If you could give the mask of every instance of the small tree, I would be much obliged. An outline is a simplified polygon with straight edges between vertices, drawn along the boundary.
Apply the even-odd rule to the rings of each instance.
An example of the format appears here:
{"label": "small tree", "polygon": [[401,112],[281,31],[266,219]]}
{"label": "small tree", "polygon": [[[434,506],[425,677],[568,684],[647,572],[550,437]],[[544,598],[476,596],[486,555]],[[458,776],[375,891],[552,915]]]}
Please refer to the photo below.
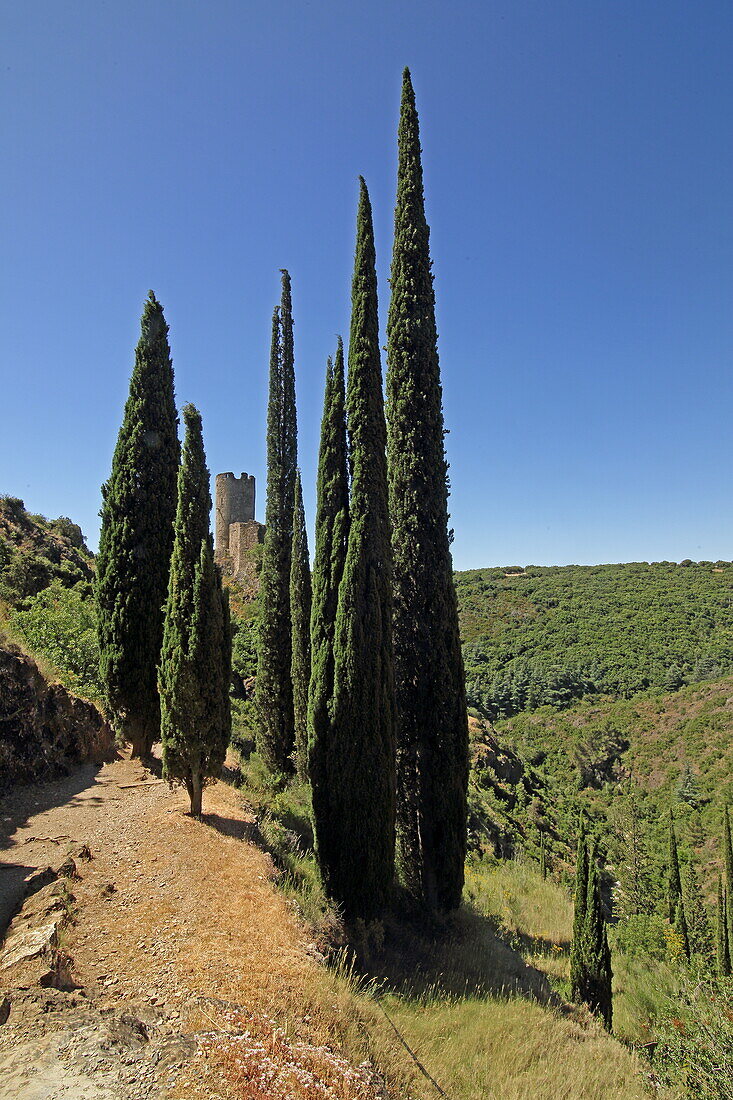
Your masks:
{"label": "small tree", "polygon": [[299,470],[296,474],[290,585],[290,597],[292,632],[292,674],[295,733],[295,761],[298,775],[301,780],[307,779],[307,734],[308,698],[311,667],[310,623],[312,595],[309,557],[305,517],[302,498],[301,478]]}
{"label": "small tree", "polygon": [[200,413],[190,404],[183,409],[186,433],[178,483],[178,502],[159,680],[163,750],[163,773],[168,782],[185,784],[189,795],[192,815],[200,817],[202,792],[207,780],[219,778],[231,730],[229,687],[231,672],[231,634],[228,605],[214,561],[209,526],[209,476],[204,454]]}

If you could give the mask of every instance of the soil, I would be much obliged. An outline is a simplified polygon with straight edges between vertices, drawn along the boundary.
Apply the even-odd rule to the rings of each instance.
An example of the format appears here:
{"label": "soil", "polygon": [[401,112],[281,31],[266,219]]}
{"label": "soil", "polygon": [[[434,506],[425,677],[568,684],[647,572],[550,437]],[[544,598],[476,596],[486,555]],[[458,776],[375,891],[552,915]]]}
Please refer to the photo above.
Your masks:
{"label": "soil", "polygon": [[[3,988],[0,978],[0,1010],[6,993],[11,1009],[0,1029],[0,1100],[146,1100],[150,1097],[301,1096],[269,1068],[270,1086],[252,1085],[262,1069],[259,1048],[273,1051],[268,1035],[277,1041],[281,1061],[303,1073],[302,1051],[314,1052],[311,1035],[301,1030],[293,1013],[288,1036],[275,1024],[315,981],[319,967],[302,925],[272,882],[275,872],[269,856],[255,844],[257,825],[235,789],[220,781],[204,791],[204,817],[199,821],[189,817],[184,791],[173,789],[136,761],[121,758],[107,765],[85,767],[63,780],[18,789],[3,799],[0,815],[0,932],[22,902],[27,878],[41,868],[60,866],[67,848],[87,844],[93,858],[77,864],[78,879],[69,882],[73,897],[71,920],[62,930],[60,946],[72,961],[73,988]],[[236,1086],[217,1076],[216,1042],[253,1036],[244,1062],[238,1057]],[[370,1073],[343,1067],[350,1087],[327,1095],[374,1097]],[[326,1079],[342,1072],[327,1048],[319,1047],[319,1058],[330,1065],[307,1096],[326,1096]]]}

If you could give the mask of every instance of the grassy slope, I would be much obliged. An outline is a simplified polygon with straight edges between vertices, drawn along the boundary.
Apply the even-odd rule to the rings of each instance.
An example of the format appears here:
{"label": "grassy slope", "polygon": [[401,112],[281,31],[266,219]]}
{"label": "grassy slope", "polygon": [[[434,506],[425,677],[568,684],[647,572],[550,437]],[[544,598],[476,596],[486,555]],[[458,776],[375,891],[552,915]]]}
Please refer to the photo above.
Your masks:
{"label": "grassy slope", "polygon": [[[352,995],[374,1038],[373,1053],[392,1077],[404,1072],[416,1096],[427,1100],[436,1094],[432,1085],[417,1073],[408,1056],[398,1056],[385,1040],[385,1030],[368,989],[380,990],[382,1004],[405,1040],[452,1100],[543,1098],[547,1100],[636,1100],[646,1096],[643,1061],[600,1028],[585,1012],[566,1005],[569,944],[572,916],[568,892],[557,884],[543,881],[531,865],[480,858],[468,862],[465,907],[436,938],[393,919],[364,931],[361,978],[351,981]],[[308,922],[315,942],[324,950],[339,935],[339,923],[320,891],[310,844],[307,791],[298,786],[281,791],[271,788],[255,754],[243,766],[243,795],[256,811],[262,837],[281,869],[280,887]],[[334,980],[323,970],[324,994]]]}

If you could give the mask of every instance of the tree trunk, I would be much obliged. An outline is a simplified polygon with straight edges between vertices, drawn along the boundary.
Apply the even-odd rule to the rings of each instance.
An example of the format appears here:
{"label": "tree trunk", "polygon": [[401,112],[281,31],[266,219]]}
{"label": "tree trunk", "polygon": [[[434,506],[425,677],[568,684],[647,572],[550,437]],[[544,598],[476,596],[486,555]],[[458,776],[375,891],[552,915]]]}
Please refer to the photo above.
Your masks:
{"label": "tree trunk", "polygon": [[131,756],[134,758],[144,758],[150,754],[150,747],[144,726],[138,721],[126,723],[124,731],[125,739],[129,741],[131,745]]}
{"label": "tree trunk", "polygon": [[187,786],[190,799],[191,812],[191,816],[201,818],[202,796],[202,778],[199,772],[194,771],[187,782]]}

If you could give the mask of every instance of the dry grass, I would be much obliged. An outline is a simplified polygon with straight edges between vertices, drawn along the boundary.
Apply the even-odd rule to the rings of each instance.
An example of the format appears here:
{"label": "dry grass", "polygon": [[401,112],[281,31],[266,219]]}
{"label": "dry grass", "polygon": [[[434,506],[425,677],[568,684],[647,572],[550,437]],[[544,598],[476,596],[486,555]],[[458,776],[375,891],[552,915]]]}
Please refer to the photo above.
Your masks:
{"label": "dry grass", "polygon": [[416,1052],[450,1097],[465,1100],[641,1100],[649,1094],[638,1059],[593,1022],[562,1017],[557,1011],[521,999],[468,999],[453,1002],[407,1003],[396,1000],[387,1006],[397,1025],[404,1031]]}

